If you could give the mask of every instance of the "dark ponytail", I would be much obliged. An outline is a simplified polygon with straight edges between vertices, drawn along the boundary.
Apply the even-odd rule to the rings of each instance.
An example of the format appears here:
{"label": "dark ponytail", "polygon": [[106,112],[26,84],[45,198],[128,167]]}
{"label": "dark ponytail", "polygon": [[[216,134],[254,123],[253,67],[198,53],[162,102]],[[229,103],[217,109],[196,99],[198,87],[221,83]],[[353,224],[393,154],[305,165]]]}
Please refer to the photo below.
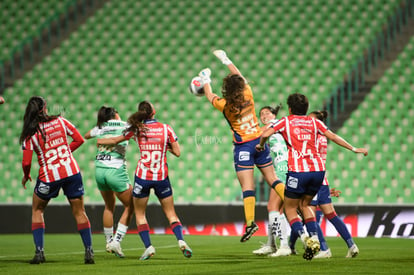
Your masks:
{"label": "dark ponytail", "polygon": [[23,144],[25,140],[31,137],[39,131],[44,141],[46,140],[46,135],[45,137],[44,129],[40,128],[40,123],[50,121],[58,117],[58,115],[50,116],[45,112],[46,108],[46,101],[42,97],[38,96],[34,96],[29,99],[24,115],[22,131],[19,140],[20,144]]}
{"label": "dark ponytail", "polygon": [[146,131],[146,128],[143,122],[145,120],[152,118],[155,112],[151,103],[147,101],[143,101],[139,103],[138,107],[138,111],[133,114],[129,117],[127,121],[130,126],[127,130],[133,132],[135,136],[139,137],[140,135]]}
{"label": "dark ponytail", "polygon": [[266,109],[270,111],[273,115],[275,115],[276,118],[278,113],[282,107],[282,105],[283,104],[279,103],[280,104],[275,107],[267,106],[262,107],[259,112],[259,114],[262,110]]}
{"label": "dark ponytail", "polygon": [[115,108],[111,107],[102,106],[99,110],[97,116],[97,124],[98,128],[101,128],[103,124],[104,123],[116,117],[117,112]]}
{"label": "dark ponytail", "polygon": [[325,110],[322,111],[319,110],[311,112],[311,114],[315,115],[315,117],[325,123],[326,123],[326,120],[328,116],[328,112]]}

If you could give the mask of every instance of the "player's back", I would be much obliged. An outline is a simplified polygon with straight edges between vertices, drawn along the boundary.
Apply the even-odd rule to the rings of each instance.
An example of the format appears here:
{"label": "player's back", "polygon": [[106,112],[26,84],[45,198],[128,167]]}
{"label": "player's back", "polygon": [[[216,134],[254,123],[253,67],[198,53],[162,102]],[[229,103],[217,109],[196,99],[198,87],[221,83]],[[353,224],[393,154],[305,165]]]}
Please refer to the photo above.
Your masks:
{"label": "player's back", "polygon": [[274,129],[281,132],[286,141],[289,151],[289,171],[301,172],[310,171],[324,171],[325,169],[324,162],[319,153],[317,146],[317,136],[327,130],[326,126],[321,122],[307,116],[301,116],[291,115],[281,119],[274,125]]}
{"label": "player's back", "polygon": [[159,122],[154,119],[144,122],[146,129],[139,138],[135,138],[140,149],[141,157],[138,163],[136,174],[139,178],[150,180],[160,180],[165,179],[168,175],[168,171],[166,154],[168,150],[168,144],[178,140],[174,132],[170,126]]}
{"label": "player's back", "polygon": [[69,147],[68,134],[71,135],[73,131],[77,131],[71,123],[62,117],[58,117],[50,121],[41,123],[40,123],[39,127],[44,130],[45,138],[44,140],[41,134],[37,133],[28,140],[25,145],[35,151],[38,157],[39,167],[39,178],[43,181],[49,182],[58,180],[79,173],[79,168],[77,163],[73,156]]}
{"label": "player's back", "polygon": [[[126,147],[129,145],[127,140],[112,146],[103,145],[99,145],[97,149],[97,154],[95,159],[95,163],[96,167],[109,167],[118,168],[125,164]],[[101,138],[107,138],[122,135],[127,126],[126,122],[119,120],[113,119],[103,123],[100,129],[97,126],[92,129],[91,133],[94,137],[97,132],[96,137]]]}
{"label": "player's back", "polygon": [[231,110],[230,106],[228,106],[224,98],[216,98],[213,102],[213,106],[217,109],[223,112],[223,116],[224,115],[233,132],[233,141],[236,143],[241,143],[256,139],[261,135],[262,131],[259,125],[257,117],[255,112],[255,108],[253,96],[251,88],[248,84],[244,91],[244,97],[245,101],[240,112],[236,113]]}

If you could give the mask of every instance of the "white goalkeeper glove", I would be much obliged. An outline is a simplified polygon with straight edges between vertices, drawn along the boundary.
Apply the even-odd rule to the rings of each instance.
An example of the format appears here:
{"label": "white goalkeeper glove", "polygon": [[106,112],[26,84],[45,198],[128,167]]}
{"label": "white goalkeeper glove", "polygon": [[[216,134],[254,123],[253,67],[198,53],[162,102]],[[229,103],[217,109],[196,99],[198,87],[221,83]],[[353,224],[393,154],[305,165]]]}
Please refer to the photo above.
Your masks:
{"label": "white goalkeeper glove", "polygon": [[214,53],[213,54],[225,65],[229,65],[233,63],[232,62],[227,56],[225,51],[221,50],[216,50],[212,52]]}
{"label": "white goalkeeper glove", "polygon": [[201,71],[200,70],[199,76],[201,79],[203,83],[203,86],[208,83],[211,83],[211,77],[210,79],[211,71],[209,68],[206,68]]}

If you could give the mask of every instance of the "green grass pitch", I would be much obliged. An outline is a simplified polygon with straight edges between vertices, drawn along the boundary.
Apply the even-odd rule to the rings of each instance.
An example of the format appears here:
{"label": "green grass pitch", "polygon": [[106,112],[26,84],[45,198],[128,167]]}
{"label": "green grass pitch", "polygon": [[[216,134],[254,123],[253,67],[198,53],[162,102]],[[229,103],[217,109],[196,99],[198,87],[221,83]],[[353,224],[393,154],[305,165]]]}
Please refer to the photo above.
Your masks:
{"label": "green grass pitch", "polygon": [[46,263],[38,265],[31,265],[27,262],[33,257],[34,249],[31,234],[5,234],[0,236],[0,274],[120,274],[161,274],[165,275],[182,274],[305,274],[414,274],[414,240],[410,239],[368,238],[355,238],[360,250],[358,257],[350,259],[345,258],[347,250],[345,243],[341,238],[326,238],[333,254],[332,259],[315,259],[311,261],[307,261],[302,258],[303,249],[298,242],[297,249],[300,255],[277,258],[272,258],[252,255],[251,251],[258,248],[261,242],[265,241],[266,237],[254,237],[245,243],[239,243],[239,237],[205,236],[185,236],[187,242],[193,250],[193,257],[189,259],[184,258],[173,235],[152,235],[152,242],[156,250],[156,255],[147,261],[139,261],[138,259],[144,250],[139,236],[135,234],[128,234],[122,244],[126,257],[122,259],[105,252],[104,238],[102,234],[94,234],[95,265],[84,265],[83,260],[84,253],[79,234],[45,234],[45,249]]}

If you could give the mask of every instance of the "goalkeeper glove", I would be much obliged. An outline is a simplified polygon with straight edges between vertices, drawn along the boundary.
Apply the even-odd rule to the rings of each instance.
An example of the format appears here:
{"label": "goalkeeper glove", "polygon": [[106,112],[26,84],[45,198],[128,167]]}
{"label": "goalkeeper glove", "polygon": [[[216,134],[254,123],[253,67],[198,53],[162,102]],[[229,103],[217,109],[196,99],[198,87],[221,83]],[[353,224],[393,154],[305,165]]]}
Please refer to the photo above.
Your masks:
{"label": "goalkeeper glove", "polygon": [[227,56],[225,51],[221,50],[216,50],[212,53],[225,65],[229,65],[233,63],[232,62]]}
{"label": "goalkeeper glove", "polygon": [[203,83],[203,86],[208,83],[211,83],[211,77],[210,79],[211,71],[209,68],[206,68],[201,71],[200,70],[199,76],[201,79]]}

